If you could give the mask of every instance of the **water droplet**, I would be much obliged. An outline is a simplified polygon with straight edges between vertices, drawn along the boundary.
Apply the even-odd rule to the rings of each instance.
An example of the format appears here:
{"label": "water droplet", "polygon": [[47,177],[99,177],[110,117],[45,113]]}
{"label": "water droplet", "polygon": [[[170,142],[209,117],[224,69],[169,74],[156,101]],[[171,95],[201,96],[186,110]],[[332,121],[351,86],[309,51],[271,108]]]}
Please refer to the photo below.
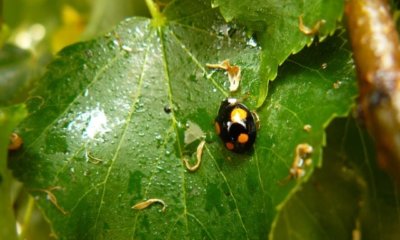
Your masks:
{"label": "water droplet", "polygon": [[228,37],[229,36],[229,32],[231,29],[230,25],[226,24],[221,25],[213,26],[212,27],[217,34],[217,35],[225,37]]}
{"label": "water droplet", "polygon": [[122,45],[122,49],[127,52],[131,52],[132,50],[132,48],[125,45]]}
{"label": "water droplet", "polygon": [[161,140],[162,138],[161,134],[157,133],[155,138],[157,139],[155,140]]}
{"label": "water droplet", "polygon": [[118,47],[119,47],[119,41],[116,39],[114,39],[113,42],[114,45]]}
{"label": "water droplet", "polygon": [[246,43],[248,46],[253,47],[257,47],[257,43],[253,37],[252,37],[248,39]]}
{"label": "water droplet", "polygon": [[90,50],[86,50],[88,51],[85,51],[86,56],[88,57],[92,57],[93,56],[93,52]]}

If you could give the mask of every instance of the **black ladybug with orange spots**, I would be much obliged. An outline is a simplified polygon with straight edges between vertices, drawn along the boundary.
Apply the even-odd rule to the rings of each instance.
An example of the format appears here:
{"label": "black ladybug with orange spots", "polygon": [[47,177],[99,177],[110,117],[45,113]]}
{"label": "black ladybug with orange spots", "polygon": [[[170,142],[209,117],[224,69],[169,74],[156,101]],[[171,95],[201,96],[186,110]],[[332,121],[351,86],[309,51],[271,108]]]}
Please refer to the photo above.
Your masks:
{"label": "black ladybug with orange spots", "polygon": [[215,120],[215,128],[216,132],[220,137],[224,143],[225,147],[229,150],[238,153],[243,153],[249,151],[254,143],[256,138],[257,130],[257,119],[255,115],[244,105],[234,98],[228,98],[223,100],[219,109],[218,115]]}

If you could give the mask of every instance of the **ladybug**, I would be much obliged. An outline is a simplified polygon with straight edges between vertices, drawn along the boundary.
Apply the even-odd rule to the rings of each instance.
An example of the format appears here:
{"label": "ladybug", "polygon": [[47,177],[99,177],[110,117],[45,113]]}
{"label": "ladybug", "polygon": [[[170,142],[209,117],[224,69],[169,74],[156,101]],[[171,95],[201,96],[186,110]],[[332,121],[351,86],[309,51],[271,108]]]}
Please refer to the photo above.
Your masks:
{"label": "ladybug", "polygon": [[228,98],[223,100],[220,106],[219,110],[218,115],[215,120],[215,129],[217,134],[219,135],[225,146],[229,150],[238,153],[243,153],[249,151],[254,143],[256,138],[258,121],[258,117],[247,108],[244,104],[240,103],[237,99],[233,98]]}

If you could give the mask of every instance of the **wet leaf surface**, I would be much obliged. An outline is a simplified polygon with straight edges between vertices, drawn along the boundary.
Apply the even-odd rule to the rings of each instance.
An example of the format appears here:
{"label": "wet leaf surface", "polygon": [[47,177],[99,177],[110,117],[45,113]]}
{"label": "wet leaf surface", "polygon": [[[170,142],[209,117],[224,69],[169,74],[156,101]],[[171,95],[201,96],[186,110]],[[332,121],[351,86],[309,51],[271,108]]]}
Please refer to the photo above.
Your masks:
{"label": "wet leaf surface", "polygon": [[[233,1],[221,0],[213,0],[214,6],[218,6],[222,14],[227,21],[234,19],[244,23],[258,33],[255,35],[263,49],[262,60],[262,69],[261,74],[263,81],[259,96],[259,104],[263,103],[267,95],[267,91],[268,81],[275,79],[278,71],[278,66],[284,62],[291,54],[299,52],[305,46],[311,44],[314,36],[319,35],[320,39],[324,39],[328,35],[333,33],[337,28],[336,24],[343,14],[343,9],[344,1],[340,0],[308,0],[304,1],[290,0],[283,1],[279,0],[272,0],[268,1],[258,0],[237,0]],[[300,22],[300,16],[302,19],[302,25]]]}
{"label": "wet leaf surface", "polygon": [[[214,132],[213,122],[221,100],[229,95],[227,77],[222,71],[213,71],[206,68],[206,63],[218,63],[226,59],[242,68],[242,82],[239,92],[234,96],[244,98],[244,103],[254,110],[258,97],[261,49],[250,44],[244,30],[238,27],[226,35],[227,26],[216,9],[211,9],[209,2],[177,1],[165,8],[168,23],[160,27],[154,27],[149,19],[134,17],[123,22],[112,32],[101,38],[71,46],[63,50],[52,64],[27,103],[30,111],[29,117],[20,125],[19,130],[26,143],[23,149],[13,156],[12,167],[14,174],[26,184],[51,223],[55,234],[63,238],[102,239],[160,239],[203,238],[215,239],[228,238],[266,238],[278,207],[302,181],[292,181],[284,185],[278,183],[287,176],[294,157],[294,150],[299,143],[307,143],[314,147],[313,165],[320,165],[320,149],[324,142],[324,127],[334,116],[347,114],[356,91],[350,54],[343,45],[344,41],[339,35],[323,43],[314,45],[291,59],[282,67],[278,78],[271,87],[267,102],[257,111],[261,121],[261,127],[253,150],[241,156],[227,151]],[[186,171],[182,158],[187,156],[194,165],[197,146],[204,134],[206,140],[200,169],[193,173]],[[158,201],[140,210],[131,207],[149,199],[160,199],[167,205],[164,212]],[[308,178],[314,166],[310,166],[304,179]],[[190,141],[184,138],[194,133],[195,138]],[[311,131],[304,131],[304,125],[311,125]]]}

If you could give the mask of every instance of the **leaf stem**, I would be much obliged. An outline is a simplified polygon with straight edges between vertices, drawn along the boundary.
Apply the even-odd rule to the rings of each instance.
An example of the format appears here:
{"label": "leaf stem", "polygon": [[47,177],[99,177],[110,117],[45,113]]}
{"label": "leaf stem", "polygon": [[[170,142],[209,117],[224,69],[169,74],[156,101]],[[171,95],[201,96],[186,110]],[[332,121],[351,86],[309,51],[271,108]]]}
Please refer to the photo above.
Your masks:
{"label": "leaf stem", "polygon": [[31,219],[35,201],[33,197],[29,195],[28,200],[27,208],[26,209],[23,220],[21,231],[19,238],[20,240],[24,240],[26,236],[27,232],[27,230],[29,227],[30,221]]}
{"label": "leaf stem", "polygon": [[16,223],[11,195],[11,186],[13,179],[11,172],[7,167],[8,147],[10,139],[9,138],[13,130],[18,124],[27,114],[26,110],[25,105],[13,105],[15,106],[0,108],[0,179],[0,239],[14,240],[17,239],[16,227]]}
{"label": "leaf stem", "polygon": [[152,20],[153,25],[156,27],[162,26],[165,24],[166,20],[165,16],[160,12],[160,9],[158,5],[152,0],[145,0],[147,6],[153,19]]}

